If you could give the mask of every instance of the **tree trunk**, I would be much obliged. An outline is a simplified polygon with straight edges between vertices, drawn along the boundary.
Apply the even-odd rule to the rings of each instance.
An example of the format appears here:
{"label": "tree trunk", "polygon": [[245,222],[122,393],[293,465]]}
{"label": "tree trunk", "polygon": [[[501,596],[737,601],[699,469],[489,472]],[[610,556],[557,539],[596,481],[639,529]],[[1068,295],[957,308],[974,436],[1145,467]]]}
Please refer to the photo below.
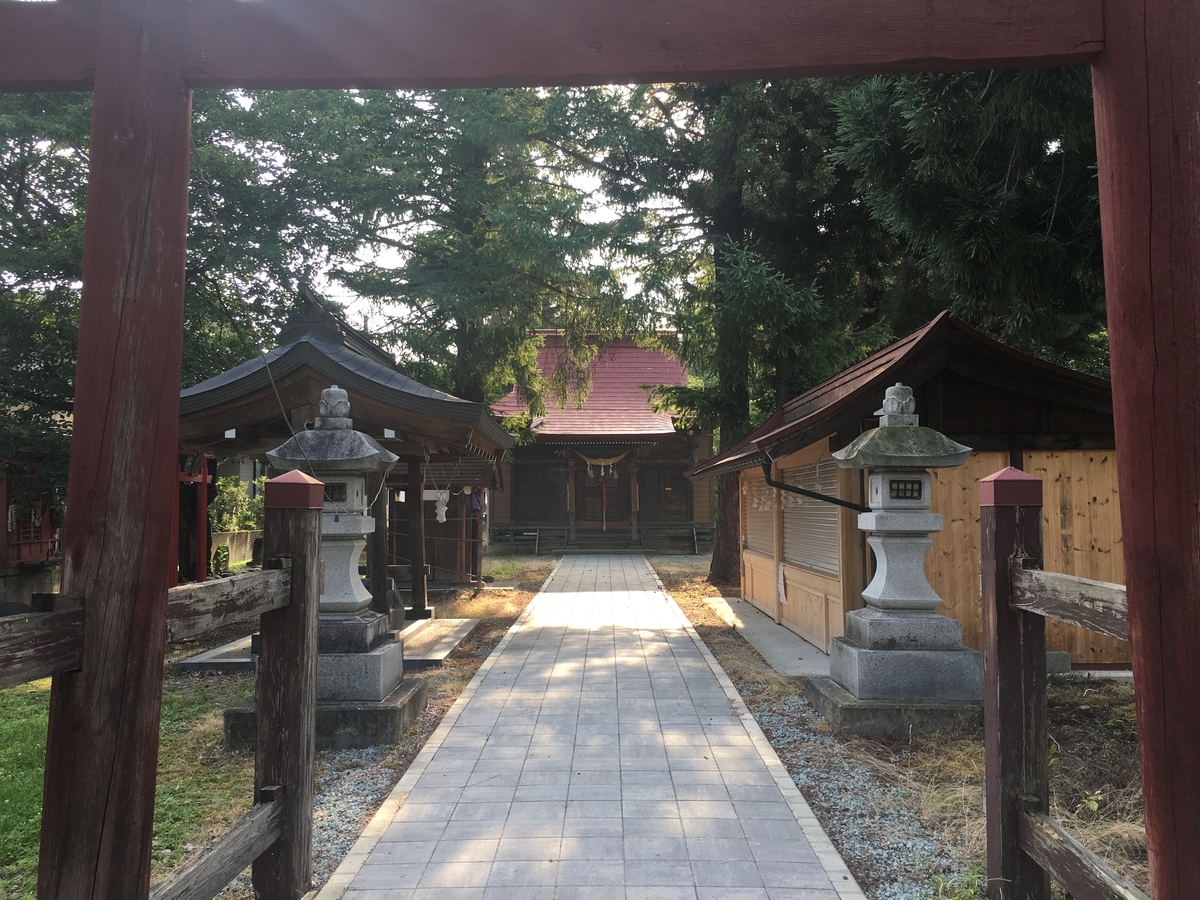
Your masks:
{"label": "tree trunk", "polygon": [[737,472],[717,477],[717,501],[714,536],[714,548],[708,581],[717,584],[738,582],[740,577],[739,505],[738,496],[740,476]]}

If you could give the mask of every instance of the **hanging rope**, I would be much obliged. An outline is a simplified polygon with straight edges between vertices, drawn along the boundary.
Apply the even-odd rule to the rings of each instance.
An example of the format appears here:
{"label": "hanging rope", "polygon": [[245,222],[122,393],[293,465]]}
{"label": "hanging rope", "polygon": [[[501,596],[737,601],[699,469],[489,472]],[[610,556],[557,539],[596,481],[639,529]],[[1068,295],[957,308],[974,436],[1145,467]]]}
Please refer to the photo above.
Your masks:
{"label": "hanging rope", "polygon": [[575,449],[574,451],[587,465],[587,474],[589,478],[592,477],[592,467],[595,466],[599,469],[599,477],[603,479],[607,474],[612,474],[614,470],[615,465],[620,462],[631,452],[627,451],[616,457],[600,458],[589,457]]}

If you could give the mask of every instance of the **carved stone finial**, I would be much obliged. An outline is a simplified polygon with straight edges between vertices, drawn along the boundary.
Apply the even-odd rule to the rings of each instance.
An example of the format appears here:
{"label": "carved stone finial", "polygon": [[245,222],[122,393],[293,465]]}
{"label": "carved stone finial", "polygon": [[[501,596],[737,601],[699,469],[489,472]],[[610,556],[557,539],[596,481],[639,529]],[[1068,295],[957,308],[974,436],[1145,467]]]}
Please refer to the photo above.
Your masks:
{"label": "carved stone finial", "polygon": [[347,392],[334,384],[328,389],[322,391],[319,404],[319,416],[329,418],[344,418],[349,415],[350,405]]}
{"label": "carved stone finial", "polygon": [[882,408],[876,411],[875,415],[880,416],[879,427],[913,427],[918,425],[918,418],[915,414],[916,404],[912,389],[899,382],[886,390]]}

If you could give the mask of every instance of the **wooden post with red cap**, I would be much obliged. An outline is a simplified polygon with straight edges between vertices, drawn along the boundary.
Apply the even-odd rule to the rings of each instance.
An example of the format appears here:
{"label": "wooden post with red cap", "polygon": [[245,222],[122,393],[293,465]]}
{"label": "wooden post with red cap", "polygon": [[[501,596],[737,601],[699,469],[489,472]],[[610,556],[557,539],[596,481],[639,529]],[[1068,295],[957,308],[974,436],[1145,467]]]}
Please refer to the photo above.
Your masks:
{"label": "wooden post with red cap", "polygon": [[988,896],[994,900],[1044,900],[1048,895],[1046,873],[1019,847],[1018,834],[1021,796],[1034,797],[1044,812],[1048,802],[1048,740],[1046,722],[1044,619],[1010,606],[1010,563],[1022,559],[1040,568],[1042,555],[1042,481],[1011,466],[980,481],[981,527],[981,576],[984,647],[985,784]]}
{"label": "wooden post with red cap", "polygon": [[282,785],[285,811],[282,837],[252,863],[253,884],[258,896],[270,900],[295,900],[311,888],[311,844],[315,735],[318,608],[322,582],[319,553],[324,484],[297,470],[266,481],[264,503],[264,560],[267,565],[290,562],[291,588],[289,605],[261,615],[261,641],[257,675],[257,722],[255,784],[256,797],[267,785]]}

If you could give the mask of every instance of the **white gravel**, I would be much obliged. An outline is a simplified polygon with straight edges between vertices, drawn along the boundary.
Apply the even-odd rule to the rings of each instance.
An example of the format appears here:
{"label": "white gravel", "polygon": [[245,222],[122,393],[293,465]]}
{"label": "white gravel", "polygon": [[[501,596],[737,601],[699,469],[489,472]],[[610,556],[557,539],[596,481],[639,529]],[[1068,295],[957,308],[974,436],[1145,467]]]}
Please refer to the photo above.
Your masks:
{"label": "white gravel", "polygon": [[870,900],[928,900],[937,896],[933,876],[954,877],[966,867],[957,846],[942,839],[911,812],[912,796],[909,790],[886,782],[875,773],[854,761],[835,741],[816,726],[823,720],[803,697],[785,697],[772,704],[770,710],[754,713],[756,718],[858,881]]}

